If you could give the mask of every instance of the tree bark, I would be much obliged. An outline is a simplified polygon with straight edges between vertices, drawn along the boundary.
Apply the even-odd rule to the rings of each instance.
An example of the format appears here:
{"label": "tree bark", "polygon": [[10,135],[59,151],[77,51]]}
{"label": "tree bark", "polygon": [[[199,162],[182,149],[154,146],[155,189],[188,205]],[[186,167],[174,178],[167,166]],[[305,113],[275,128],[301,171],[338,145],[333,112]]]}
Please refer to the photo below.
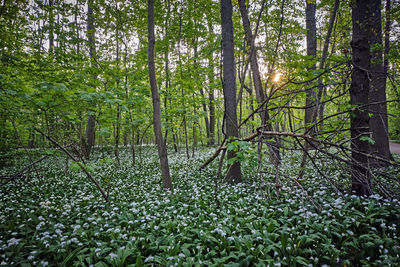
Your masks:
{"label": "tree bark", "polygon": [[351,136],[352,162],[351,167],[352,185],[352,189],[358,195],[369,195],[372,193],[371,186],[371,177],[369,169],[369,162],[368,158],[364,153],[370,153],[369,141],[364,138],[369,138],[369,118],[368,111],[364,108],[358,108],[359,105],[367,105],[370,85],[369,82],[370,56],[369,34],[368,11],[368,6],[372,0],[356,0],[352,9],[353,34],[351,44],[353,53],[352,64],[353,64],[352,79],[350,89],[350,98],[351,104],[355,106],[351,115]]}
{"label": "tree bark", "polygon": [[[95,111],[93,107],[89,108],[89,114],[86,126],[86,130],[85,139],[83,143],[84,150],[83,153],[85,158],[89,160],[91,150],[95,142],[95,128],[96,122]],[[89,53],[91,60],[92,66],[97,67],[97,64],[95,58],[95,36],[94,19],[92,7],[93,4],[93,0],[88,1],[87,20],[87,32],[89,48]],[[94,75],[94,80],[97,77]]]}
{"label": "tree bark", "polygon": [[[231,140],[239,137],[236,106],[236,82],[234,50],[234,42],[232,16],[232,5],[231,0],[220,0],[221,8],[221,18],[222,40],[223,64],[223,90],[225,106],[225,120],[226,134]],[[236,162],[229,166],[225,179],[226,182],[231,184],[240,183],[242,179],[241,174],[241,167],[240,162]],[[228,160],[236,157],[236,152],[232,151],[228,151],[227,156]]]}
{"label": "tree bark", "polygon": [[[368,111],[374,115],[370,119],[369,125],[372,133],[372,138],[375,142],[371,146],[371,152],[378,156],[388,160],[390,159],[388,123],[386,97],[386,74],[384,70],[382,50],[383,50],[382,37],[382,29],[380,0],[371,0],[371,3],[369,7],[370,11],[370,24],[369,28],[371,49],[371,69],[370,76],[371,82],[370,86],[369,99],[370,105]],[[371,165],[377,167],[387,166],[387,164],[383,161],[372,160]],[[381,104],[372,104],[378,102]]]}
{"label": "tree bark", "polygon": [[[307,1],[306,6],[306,27],[307,33],[306,37],[307,49],[307,55],[312,59],[310,60],[315,60],[317,52],[316,26],[316,1],[315,0],[311,1]],[[316,127],[310,127],[311,124],[315,123],[317,106],[316,107],[317,100],[317,96],[315,92],[312,88],[306,89],[306,99],[305,120],[305,126],[308,132],[309,130],[311,135],[315,135]],[[316,64],[313,64],[309,70],[311,71],[316,70]],[[313,84],[309,84],[310,87],[313,87]]]}
{"label": "tree bark", "polygon": [[155,69],[155,40],[154,25],[155,27],[154,18],[154,0],[148,0],[148,63],[149,79],[152,93],[153,111],[153,120],[154,132],[156,140],[162,173],[163,187],[168,190],[172,189],[172,184],[170,176],[166,146],[163,140],[161,124],[160,98],[158,92],[156,76]]}

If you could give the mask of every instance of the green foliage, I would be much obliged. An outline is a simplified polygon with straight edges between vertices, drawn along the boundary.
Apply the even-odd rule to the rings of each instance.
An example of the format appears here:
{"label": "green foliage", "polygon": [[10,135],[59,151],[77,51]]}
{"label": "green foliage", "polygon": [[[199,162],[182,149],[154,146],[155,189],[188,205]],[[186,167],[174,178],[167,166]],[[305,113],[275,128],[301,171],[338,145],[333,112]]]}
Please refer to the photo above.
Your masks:
{"label": "green foliage", "polygon": [[362,141],[366,141],[373,145],[375,142],[373,139],[367,136],[361,136],[360,139]]}
{"label": "green foliage", "polygon": [[[183,154],[175,154],[170,157],[171,168],[175,192],[166,192],[161,188],[155,148],[144,148],[147,156],[140,167],[130,168],[129,151],[120,151],[121,166],[115,166],[114,160],[107,156],[102,159],[100,153],[95,153],[93,159],[86,164],[102,185],[108,187],[111,204],[106,205],[94,187],[80,171],[70,172],[66,178],[64,170],[65,156],[55,156],[40,163],[42,184],[37,177],[30,178],[29,183],[11,183],[0,188],[2,200],[0,204],[1,260],[7,265],[50,265],[73,266],[77,265],[116,266],[126,266],[132,264],[139,266],[196,265],[219,266],[223,265],[262,266],[278,264],[285,266],[324,265],[336,266],[372,264],[387,266],[397,265],[400,254],[398,241],[400,216],[398,200],[389,201],[376,194],[369,198],[338,194],[329,188],[327,183],[317,178],[307,179],[306,184],[309,194],[323,209],[319,210],[303,197],[300,189],[296,189],[290,180],[282,180],[281,199],[263,199],[259,194],[259,186],[254,180],[251,166],[243,163],[245,182],[237,186],[222,185],[218,193],[221,204],[220,208],[214,203],[214,165],[200,173],[196,167],[213,151],[207,151],[190,160],[186,160]],[[25,165],[26,157],[21,151],[14,153],[12,165],[1,170],[1,176]],[[301,157],[294,154],[283,158],[282,167],[288,171],[292,165],[291,157]],[[34,156],[38,157],[44,151],[36,150]]]}
{"label": "green foliage", "polygon": [[235,139],[234,139],[229,140],[228,138],[227,143],[227,151],[231,151],[235,152],[235,157],[231,158],[227,161],[229,165],[230,164],[234,164],[236,162],[253,161],[256,157],[256,153],[257,153],[254,147],[250,142],[243,141]]}

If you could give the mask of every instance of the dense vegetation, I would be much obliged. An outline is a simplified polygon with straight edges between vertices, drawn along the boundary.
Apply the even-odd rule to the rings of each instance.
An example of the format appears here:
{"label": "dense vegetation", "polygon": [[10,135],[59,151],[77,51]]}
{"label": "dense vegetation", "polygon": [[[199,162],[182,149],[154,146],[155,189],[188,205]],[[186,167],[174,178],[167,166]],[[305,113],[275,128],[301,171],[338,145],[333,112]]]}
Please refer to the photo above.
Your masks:
{"label": "dense vegetation", "polygon": [[400,265],[400,194],[399,157],[389,151],[389,140],[400,140],[400,56],[400,6],[397,0],[253,0],[197,0],[149,0],[145,1],[109,0],[2,0],[0,11],[0,265],[35,266],[125,266],[131,264],[138,266],[282,266],[325,266]]}
{"label": "dense vegetation", "polygon": [[[119,266],[130,264],[154,266],[187,266],[234,265],[238,266],[321,265],[339,266],[370,265],[394,266],[399,264],[400,250],[399,236],[400,200],[388,201],[376,194],[369,198],[336,192],[311,169],[306,170],[307,192],[303,192],[291,179],[283,179],[279,200],[275,194],[273,183],[265,188],[266,196],[262,195],[253,163],[249,161],[243,166],[244,182],[236,186],[223,185],[215,192],[214,182],[216,165],[199,172],[196,163],[203,161],[212,151],[201,151],[188,161],[183,153],[170,155],[171,172],[174,186],[173,192],[164,191],[161,187],[159,166],[155,148],[143,147],[141,163],[134,168],[130,166],[129,150],[121,150],[121,166],[115,165],[110,150],[103,159],[98,151],[87,165],[107,189],[112,204],[106,204],[91,182],[73,164],[65,171],[65,156],[54,155],[40,163],[38,167],[42,176],[19,181],[1,188],[1,225],[0,262],[4,265],[70,266],[74,265]],[[27,158],[21,150],[13,153],[13,165],[2,171],[12,173],[23,165]],[[292,162],[297,155],[289,153],[284,155],[282,167],[287,175],[294,175],[298,172]],[[345,182],[338,171],[332,167],[334,181],[341,183]],[[37,156],[42,155],[43,151],[35,150]],[[272,175],[267,181],[273,181]]]}

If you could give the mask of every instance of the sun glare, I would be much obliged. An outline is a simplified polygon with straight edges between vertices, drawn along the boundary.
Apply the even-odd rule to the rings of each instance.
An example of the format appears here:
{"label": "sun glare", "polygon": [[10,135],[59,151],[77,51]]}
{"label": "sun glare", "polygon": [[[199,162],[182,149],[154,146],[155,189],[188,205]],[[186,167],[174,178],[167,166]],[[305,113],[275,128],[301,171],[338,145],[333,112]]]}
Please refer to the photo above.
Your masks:
{"label": "sun glare", "polygon": [[274,78],[273,81],[274,82],[276,83],[277,81],[278,83],[282,75],[281,73],[277,73]]}

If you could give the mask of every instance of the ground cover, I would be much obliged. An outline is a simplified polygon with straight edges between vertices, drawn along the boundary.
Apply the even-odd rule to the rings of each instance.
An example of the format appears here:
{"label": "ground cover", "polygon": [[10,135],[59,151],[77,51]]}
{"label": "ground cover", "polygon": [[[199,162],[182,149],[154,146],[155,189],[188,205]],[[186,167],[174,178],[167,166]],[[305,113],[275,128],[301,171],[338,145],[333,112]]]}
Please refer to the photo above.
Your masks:
{"label": "ground cover", "polygon": [[[184,154],[170,154],[171,171],[174,187],[173,193],[162,190],[157,154],[154,148],[146,147],[142,151],[140,164],[132,168],[128,151],[121,151],[121,166],[115,166],[110,153],[103,156],[98,151],[86,166],[108,193],[111,203],[106,204],[87,177],[71,161],[66,171],[64,155],[52,155],[38,164],[41,179],[33,178],[34,173],[0,187],[0,265],[43,266],[124,266],[128,265],[145,266],[311,266],[345,266],[368,265],[397,266],[400,262],[400,200],[388,200],[377,194],[368,199],[336,191],[310,167],[304,176],[302,182],[307,194],[294,184],[292,179],[281,178],[282,186],[279,199],[274,194],[274,188],[263,187],[266,197],[262,194],[256,173],[257,163],[254,158],[243,163],[244,182],[236,186],[221,185],[215,193],[215,181],[216,165],[211,165],[199,173],[198,167],[214,151],[210,150],[198,151],[195,157],[188,160]],[[5,166],[0,170],[0,175],[14,173],[29,163],[23,151],[13,151]],[[295,162],[301,155],[285,153],[280,169],[286,176],[294,176],[297,171]],[[348,180],[332,163],[331,178],[345,186]],[[37,159],[43,154],[43,150],[31,151]],[[318,164],[331,165],[326,161]],[[264,180],[274,179],[267,175]]]}

